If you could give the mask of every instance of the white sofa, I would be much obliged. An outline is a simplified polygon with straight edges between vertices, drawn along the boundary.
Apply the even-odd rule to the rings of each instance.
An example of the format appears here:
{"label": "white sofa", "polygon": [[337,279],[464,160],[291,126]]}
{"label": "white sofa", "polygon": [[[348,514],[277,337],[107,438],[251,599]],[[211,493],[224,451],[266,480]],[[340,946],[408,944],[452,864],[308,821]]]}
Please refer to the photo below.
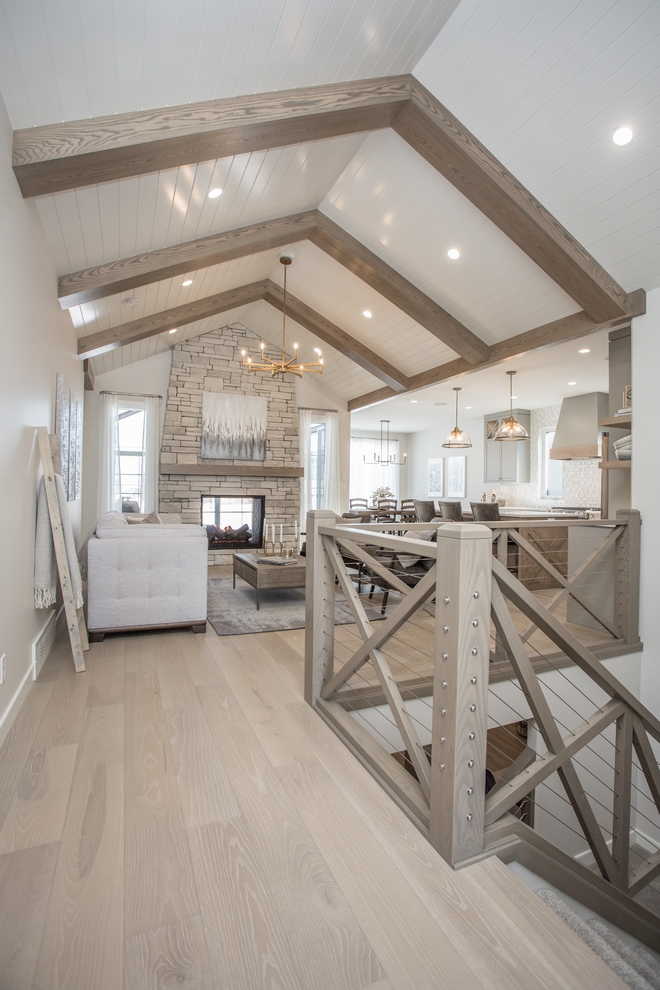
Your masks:
{"label": "white sofa", "polygon": [[192,626],[194,632],[204,632],[206,627],[207,597],[207,534],[202,526],[181,525],[180,516],[162,516],[164,524],[130,524],[120,512],[110,512],[101,518],[87,544],[87,580],[88,629],[91,641],[101,641],[106,633],[183,626]]}

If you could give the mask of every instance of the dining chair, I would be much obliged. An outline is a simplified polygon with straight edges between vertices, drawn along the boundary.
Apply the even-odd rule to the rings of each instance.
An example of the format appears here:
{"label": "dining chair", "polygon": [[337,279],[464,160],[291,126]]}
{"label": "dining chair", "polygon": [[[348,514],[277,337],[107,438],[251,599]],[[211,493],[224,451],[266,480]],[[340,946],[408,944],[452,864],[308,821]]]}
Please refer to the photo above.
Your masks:
{"label": "dining chair", "polygon": [[396,522],[396,512],[398,505],[398,499],[380,498],[377,503],[377,510],[376,517],[378,522]]}
{"label": "dining chair", "polygon": [[441,501],[438,503],[442,520],[463,521],[463,513],[461,501],[449,501],[445,502]]}
{"label": "dining chair", "polygon": [[495,502],[486,503],[480,502],[470,502],[474,521],[476,522],[497,521],[501,519],[499,503]]}
{"label": "dining chair", "polygon": [[418,522],[429,522],[436,517],[436,511],[434,501],[413,500],[416,515]]}
{"label": "dining chair", "polygon": [[367,510],[368,506],[368,502],[367,499],[361,498],[353,498],[349,500],[349,508],[352,510],[356,509],[359,510]]}
{"label": "dining chair", "polygon": [[403,522],[408,522],[412,523],[417,522],[417,516],[415,508],[415,499],[401,499],[401,507],[400,520]]}

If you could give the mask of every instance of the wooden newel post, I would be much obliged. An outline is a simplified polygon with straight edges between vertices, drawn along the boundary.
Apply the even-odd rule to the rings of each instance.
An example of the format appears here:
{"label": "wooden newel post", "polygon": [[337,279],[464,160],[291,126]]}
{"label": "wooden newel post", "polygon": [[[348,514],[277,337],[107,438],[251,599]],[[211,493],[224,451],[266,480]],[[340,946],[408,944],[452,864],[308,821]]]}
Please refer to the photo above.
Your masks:
{"label": "wooden newel post", "polygon": [[616,544],[615,613],[614,620],[627,644],[633,645],[639,642],[639,608],[641,529],[641,519],[639,510],[617,510],[617,520],[627,521],[626,527]]}
{"label": "wooden newel post", "polygon": [[475,524],[449,523],[439,528],[437,543],[437,580],[430,817],[430,842],[451,866],[483,851],[489,655],[490,651],[490,617],[492,538],[490,529]]}
{"label": "wooden newel post", "polygon": [[325,551],[319,529],[320,525],[334,525],[336,521],[335,513],[328,510],[314,510],[307,513],[306,534],[306,593],[305,634],[305,699],[309,705],[314,705],[324,685],[333,676],[334,654],[334,621],[335,575],[330,561]]}

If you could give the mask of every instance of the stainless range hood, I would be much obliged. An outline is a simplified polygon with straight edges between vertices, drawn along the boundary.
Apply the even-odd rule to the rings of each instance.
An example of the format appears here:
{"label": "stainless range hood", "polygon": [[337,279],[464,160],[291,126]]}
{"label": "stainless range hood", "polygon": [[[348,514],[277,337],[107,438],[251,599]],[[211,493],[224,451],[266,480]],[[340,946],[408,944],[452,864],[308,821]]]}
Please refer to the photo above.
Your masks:
{"label": "stainless range hood", "polygon": [[576,396],[568,397],[563,400],[549,459],[560,460],[600,458],[600,433],[599,420],[608,416],[609,395],[599,391]]}

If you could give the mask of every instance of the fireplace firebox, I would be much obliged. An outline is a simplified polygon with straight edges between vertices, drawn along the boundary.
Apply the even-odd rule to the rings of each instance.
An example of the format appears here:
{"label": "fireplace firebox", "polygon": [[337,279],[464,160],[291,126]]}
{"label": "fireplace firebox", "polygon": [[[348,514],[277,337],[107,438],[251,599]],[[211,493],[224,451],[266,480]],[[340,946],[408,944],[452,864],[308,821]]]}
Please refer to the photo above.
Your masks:
{"label": "fireplace firebox", "polygon": [[255,550],[263,547],[263,531],[265,511],[265,496],[201,495],[201,514],[202,524],[207,532],[209,549],[220,550]]}

